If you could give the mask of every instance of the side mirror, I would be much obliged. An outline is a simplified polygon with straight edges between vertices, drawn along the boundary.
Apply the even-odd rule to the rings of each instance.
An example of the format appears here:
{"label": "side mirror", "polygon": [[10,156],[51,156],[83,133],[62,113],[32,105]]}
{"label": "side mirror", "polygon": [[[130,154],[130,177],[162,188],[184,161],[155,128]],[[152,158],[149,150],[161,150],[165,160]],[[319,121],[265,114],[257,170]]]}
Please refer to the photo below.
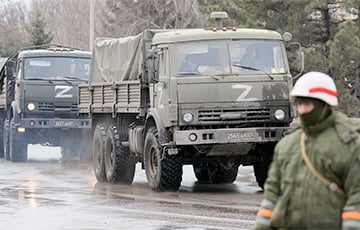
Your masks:
{"label": "side mirror", "polygon": [[148,83],[157,83],[159,80],[159,73],[158,69],[159,69],[158,57],[158,53],[156,49],[151,51],[150,51],[149,55],[146,58],[147,79]]}
{"label": "side mirror", "polygon": [[290,42],[288,43],[287,44],[288,58],[289,60],[290,70],[293,76],[294,76],[293,79],[295,79],[302,75],[304,70],[304,54],[301,50],[301,44],[298,42]]}
{"label": "side mirror", "polygon": [[296,52],[297,55],[296,56],[296,69],[299,73],[295,76],[294,75],[294,79],[295,79],[302,75],[302,74],[304,70],[304,52],[300,51]]}

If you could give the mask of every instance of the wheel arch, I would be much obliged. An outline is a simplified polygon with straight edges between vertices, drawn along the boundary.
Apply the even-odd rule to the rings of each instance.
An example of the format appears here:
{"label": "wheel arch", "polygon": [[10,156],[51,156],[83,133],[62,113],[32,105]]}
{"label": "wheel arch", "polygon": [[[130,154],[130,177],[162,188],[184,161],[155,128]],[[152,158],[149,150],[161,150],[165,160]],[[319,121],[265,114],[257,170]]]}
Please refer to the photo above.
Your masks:
{"label": "wheel arch", "polygon": [[149,109],[149,111],[146,118],[144,130],[144,139],[145,137],[147,132],[151,127],[155,127],[158,131],[159,130],[165,127],[162,121],[161,116],[158,110],[154,109]]}
{"label": "wheel arch", "polygon": [[16,103],[14,102],[16,101],[13,101],[10,108],[10,111],[9,116],[10,114],[9,121],[11,118],[15,118],[14,119],[16,123],[18,121],[20,116],[19,115]]}

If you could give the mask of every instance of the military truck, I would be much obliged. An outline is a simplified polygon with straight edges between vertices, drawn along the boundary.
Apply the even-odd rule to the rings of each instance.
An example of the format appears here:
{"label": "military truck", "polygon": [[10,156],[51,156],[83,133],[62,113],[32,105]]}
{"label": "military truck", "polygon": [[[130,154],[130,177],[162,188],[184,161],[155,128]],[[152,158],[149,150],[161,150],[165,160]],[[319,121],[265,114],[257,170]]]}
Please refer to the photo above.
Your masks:
{"label": "military truck", "polygon": [[88,82],[91,59],[91,52],[79,50],[59,45],[48,44],[46,45],[23,48],[7,59],[0,73],[1,104],[0,109],[0,119],[2,126],[3,141],[0,150],[1,156],[14,162],[24,162],[28,157],[27,144],[39,144],[49,146],[60,146],[63,159],[68,159],[81,156],[85,160],[86,155],[81,154],[81,147],[87,147],[78,140],[91,134],[91,119],[85,115],[79,116],[77,104],[78,84]]}
{"label": "military truck", "polygon": [[[195,176],[200,183],[232,183],[237,178],[239,165],[253,165],[257,182],[262,188],[267,175],[267,171],[272,158],[273,148],[287,130],[295,114],[290,102],[289,92],[292,87],[292,80],[287,59],[284,39],[278,32],[260,29],[212,28],[208,29],[148,30],[134,36],[115,38],[97,38],[94,44],[89,84],[79,84],[79,114],[92,116],[94,126],[92,152],[95,175],[98,181],[131,184],[134,178],[135,165],[139,162],[146,173],[149,186],[156,191],[171,191],[178,190],[182,182],[183,165],[187,164],[192,165]],[[253,54],[257,56],[256,61],[248,64],[242,64],[242,58],[247,54],[247,48],[252,49]]]}

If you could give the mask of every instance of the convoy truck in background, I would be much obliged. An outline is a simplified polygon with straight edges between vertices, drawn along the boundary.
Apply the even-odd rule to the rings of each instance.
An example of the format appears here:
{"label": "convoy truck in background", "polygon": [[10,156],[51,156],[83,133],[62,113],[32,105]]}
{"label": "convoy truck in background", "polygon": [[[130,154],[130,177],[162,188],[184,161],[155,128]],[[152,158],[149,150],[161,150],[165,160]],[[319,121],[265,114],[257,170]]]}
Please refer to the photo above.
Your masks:
{"label": "convoy truck in background", "polygon": [[22,49],[7,59],[0,73],[1,98],[0,117],[3,140],[0,150],[2,156],[7,160],[18,162],[26,161],[28,156],[27,144],[39,144],[49,146],[60,146],[62,157],[66,159],[77,157],[85,158],[89,150],[81,149],[86,147],[86,143],[82,144],[79,140],[87,140],[86,136],[91,134],[91,119],[86,115],[78,116],[78,84],[88,82],[91,59],[91,52],[77,50],[69,47],[48,44],[48,45],[30,47]]}
{"label": "convoy truck in background", "polygon": [[[256,179],[260,187],[263,187],[275,145],[288,129],[295,113],[290,101],[289,93],[292,86],[292,77],[290,73],[283,36],[274,31],[257,29],[213,28],[207,29],[147,30],[135,36],[119,38],[97,38],[92,52],[92,60],[89,84],[79,84],[79,113],[84,116],[89,115],[93,120],[93,139],[92,150],[94,170],[98,181],[131,184],[134,178],[135,164],[140,163],[145,170],[149,186],[156,191],[178,190],[181,184],[184,164],[190,164],[198,181],[204,183],[231,183],[236,179],[239,165],[253,165]],[[254,60],[246,63],[241,60],[251,53],[256,56]]]}

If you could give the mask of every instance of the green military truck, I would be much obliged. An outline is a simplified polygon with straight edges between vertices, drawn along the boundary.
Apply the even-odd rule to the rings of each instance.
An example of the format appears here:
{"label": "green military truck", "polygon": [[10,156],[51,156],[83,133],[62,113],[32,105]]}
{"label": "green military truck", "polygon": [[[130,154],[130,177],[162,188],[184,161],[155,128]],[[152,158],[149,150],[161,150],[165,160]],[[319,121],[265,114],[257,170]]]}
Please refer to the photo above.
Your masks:
{"label": "green military truck", "polygon": [[[178,190],[181,184],[183,165],[190,164],[198,181],[204,183],[231,183],[236,180],[239,165],[253,165],[256,179],[260,187],[263,187],[269,165],[272,159],[274,145],[278,142],[288,128],[295,114],[290,102],[289,92],[292,87],[292,77],[290,73],[283,36],[274,31],[256,29],[213,28],[207,29],[147,30],[136,36],[120,38],[97,38],[94,44],[89,84],[79,84],[79,114],[92,116],[94,126],[92,151],[95,175],[98,181],[104,181],[131,184],[134,178],[135,164],[140,163],[145,170],[149,186],[156,191]],[[247,55],[256,55],[252,62],[244,62]]]}
{"label": "green military truck", "polygon": [[82,152],[81,148],[87,146],[79,141],[91,133],[91,120],[87,115],[78,116],[78,84],[88,82],[92,53],[58,45],[53,45],[49,45],[30,47],[22,49],[7,59],[0,73],[0,87],[1,91],[0,98],[0,118],[3,141],[0,147],[0,155],[6,159],[15,162],[24,162],[28,157],[27,144],[39,144],[49,146],[60,146],[63,158],[68,159],[80,156],[85,159],[87,151]]}

